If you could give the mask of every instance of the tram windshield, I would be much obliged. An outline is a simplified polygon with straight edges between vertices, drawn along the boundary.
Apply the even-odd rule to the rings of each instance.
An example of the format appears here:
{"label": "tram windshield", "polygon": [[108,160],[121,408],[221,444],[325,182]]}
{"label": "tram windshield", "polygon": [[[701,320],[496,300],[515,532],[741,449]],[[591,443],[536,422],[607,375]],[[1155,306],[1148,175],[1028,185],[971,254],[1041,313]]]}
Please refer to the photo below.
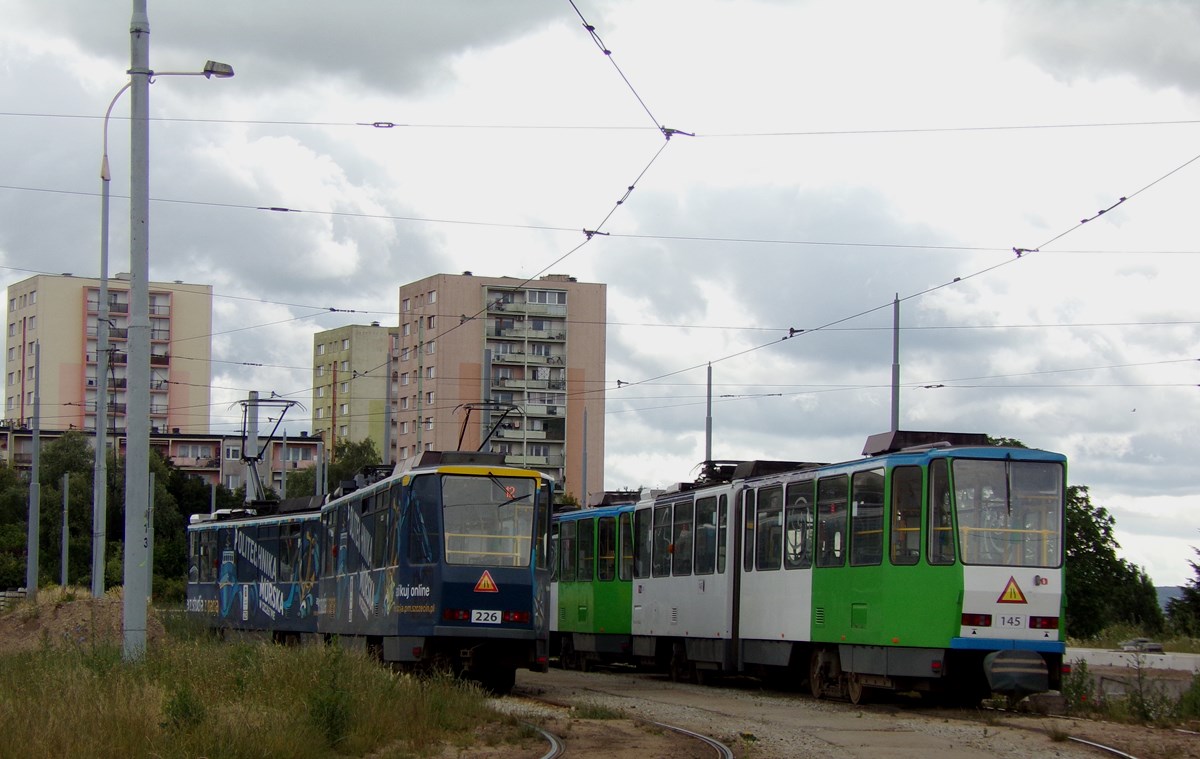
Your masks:
{"label": "tram windshield", "polygon": [[951,464],[962,563],[1003,566],[1058,567],[1062,562],[1063,494],[1063,466],[1054,462],[955,459]]}
{"label": "tram windshield", "polygon": [[529,566],[530,560],[535,510],[537,506],[537,480],[531,477],[499,477],[491,475],[445,475],[442,479],[442,497],[446,563],[491,566]]}

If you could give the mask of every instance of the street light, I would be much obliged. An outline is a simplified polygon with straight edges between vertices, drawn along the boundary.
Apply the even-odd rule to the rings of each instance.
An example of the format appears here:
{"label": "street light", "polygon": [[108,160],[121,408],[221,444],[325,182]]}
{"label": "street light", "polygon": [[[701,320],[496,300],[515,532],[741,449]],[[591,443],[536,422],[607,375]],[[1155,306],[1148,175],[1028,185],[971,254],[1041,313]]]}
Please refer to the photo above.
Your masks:
{"label": "street light", "polygon": [[145,0],[134,0],[130,27],[131,43],[130,81],[127,86],[131,91],[130,270],[130,316],[128,329],[126,454],[123,624],[124,638],[123,654],[126,660],[140,659],[145,653],[148,579],[147,563],[150,559],[148,547],[149,488],[150,333],[148,279],[149,271],[148,223],[149,219],[149,85],[155,76],[186,75],[226,78],[234,74],[230,66],[209,61],[201,72],[154,72],[149,67],[149,24]]}
{"label": "street light", "polygon": [[[121,87],[110,101],[103,120],[102,155],[101,168],[102,192],[99,289],[97,315],[95,458],[94,462],[92,596],[96,598],[103,597],[105,590],[104,581],[106,556],[107,470],[106,458],[108,413],[107,382],[109,370],[109,329],[111,325],[111,316],[109,312],[108,284],[110,196],[111,173],[108,152],[108,132],[111,114],[118,100],[133,84],[132,80]],[[234,76],[234,69],[228,64],[209,60],[200,72],[151,72],[149,78],[151,82],[158,76],[196,76],[230,78]]]}

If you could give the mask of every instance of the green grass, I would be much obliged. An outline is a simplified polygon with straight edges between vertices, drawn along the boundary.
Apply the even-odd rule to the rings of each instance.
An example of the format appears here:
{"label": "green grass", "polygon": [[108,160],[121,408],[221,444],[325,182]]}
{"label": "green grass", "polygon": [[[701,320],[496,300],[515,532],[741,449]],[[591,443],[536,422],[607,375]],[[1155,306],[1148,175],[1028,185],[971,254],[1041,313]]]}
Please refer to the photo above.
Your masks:
{"label": "green grass", "polygon": [[1118,649],[1120,642],[1137,637],[1146,637],[1162,644],[1165,652],[1200,654],[1200,639],[1166,633],[1157,635],[1149,633],[1133,625],[1125,624],[1117,624],[1106,628],[1097,635],[1089,638],[1069,638],[1068,645],[1074,647],[1080,647],[1106,649]]}
{"label": "green grass", "polygon": [[35,653],[0,657],[0,758],[85,756],[94,757],[326,757],[340,756],[413,757],[429,754],[442,744],[465,745],[473,741],[476,727],[504,721],[490,709],[481,690],[448,677],[423,679],[394,673],[369,658],[331,646],[282,647],[263,643],[221,643],[202,636],[185,634],[151,646],[141,662],[124,662],[119,645],[69,648],[43,647]]}

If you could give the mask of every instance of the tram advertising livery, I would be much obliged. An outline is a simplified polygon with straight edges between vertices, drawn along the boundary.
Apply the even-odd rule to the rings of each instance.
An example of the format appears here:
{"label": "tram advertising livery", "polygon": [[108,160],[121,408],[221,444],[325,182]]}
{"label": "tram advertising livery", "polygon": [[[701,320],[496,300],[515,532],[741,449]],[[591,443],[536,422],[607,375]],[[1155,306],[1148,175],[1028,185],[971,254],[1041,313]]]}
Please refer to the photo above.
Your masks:
{"label": "tram advertising livery", "polygon": [[494,453],[426,453],[416,468],[369,483],[318,507],[297,512],[264,514],[243,510],[193,517],[189,529],[188,612],[209,626],[223,630],[259,631],[285,644],[320,638],[365,651],[398,666],[445,667],[501,693],[511,690],[517,668],[544,670],[547,658],[549,572],[547,540],[554,483],[540,472],[503,466],[503,457]]}
{"label": "tram advertising livery", "polygon": [[1013,698],[1060,688],[1065,647],[1062,619],[1065,456],[1047,451],[990,445],[986,435],[896,432],[870,437],[861,459],[844,463],[754,462],[710,463],[701,478],[632,503],[555,515],[554,536],[558,549],[552,648],[565,666],[585,667],[594,662],[619,661],[656,665],[678,679],[703,679],[722,674],[753,674],[796,686],[806,682],[814,697],[842,697],[858,704],[876,691],[925,691],[967,704],[996,692]]}

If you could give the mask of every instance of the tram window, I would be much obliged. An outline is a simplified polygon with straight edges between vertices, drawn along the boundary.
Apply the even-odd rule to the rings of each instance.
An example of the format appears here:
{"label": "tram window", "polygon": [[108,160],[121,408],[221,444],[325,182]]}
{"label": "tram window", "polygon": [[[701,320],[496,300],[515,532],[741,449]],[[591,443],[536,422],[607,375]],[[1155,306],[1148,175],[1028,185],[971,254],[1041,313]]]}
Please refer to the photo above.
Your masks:
{"label": "tram window", "polygon": [[650,577],[652,553],[652,513],[650,509],[640,509],[635,512],[634,521],[634,532],[636,541],[634,545],[634,574],[635,578],[641,579]]}
{"label": "tram window", "polygon": [[576,578],[576,568],[577,564],[576,547],[577,521],[570,521],[561,523],[559,543],[559,564],[560,568],[559,579],[564,582],[573,582]]}
{"label": "tram window", "polygon": [[672,558],[672,576],[686,576],[692,574],[693,526],[693,505],[691,501],[675,503],[671,552]]}
{"label": "tram window", "polygon": [[552,525],[550,536],[550,541],[551,559],[550,563],[551,575],[551,581],[559,581],[559,570],[558,555],[559,535],[561,526],[558,522]]}
{"label": "tram window", "polygon": [[816,555],[818,567],[839,567],[845,564],[848,476],[841,475],[818,480],[818,529]]}
{"label": "tram window", "polygon": [[930,564],[953,564],[955,560],[952,509],[947,464],[943,458],[932,462],[929,470],[930,492],[928,541],[929,539],[928,560]]}
{"label": "tram window", "polygon": [[777,570],[781,567],[783,535],[782,522],[783,502],[783,491],[781,485],[758,490],[755,524],[756,541],[755,568],[759,570]]}
{"label": "tram window", "polygon": [[545,570],[555,566],[554,561],[553,548],[549,543],[549,533],[552,520],[552,487],[547,483],[543,483],[536,486],[535,498],[536,502],[535,526],[536,568]]}
{"label": "tram window", "polygon": [[672,514],[670,505],[654,507],[653,550],[652,575],[657,577],[670,575],[671,561],[671,554]]}
{"label": "tram window", "polygon": [[279,550],[278,557],[279,561],[278,582],[291,582],[297,579],[298,561],[300,554],[300,528],[298,524],[285,524],[280,527]]}
{"label": "tram window", "polygon": [[440,485],[437,475],[421,475],[413,478],[408,490],[408,502],[405,516],[408,523],[408,554],[409,562],[415,564],[429,564],[438,562],[441,542],[439,525]]}
{"label": "tram window", "polygon": [[784,549],[784,564],[787,569],[809,568],[812,562],[813,518],[812,508],[814,481],[789,483],[786,490]]}
{"label": "tram window", "polygon": [[717,547],[717,573],[724,574],[726,567],[726,553],[728,522],[728,495],[722,494],[719,499],[718,516]]}
{"label": "tram window", "polygon": [[593,580],[595,569],[595,520],[591,518],[577,521],[578,526],[576,536],[577,550],[578,554],[576,580],[582,582],[589,582]]}
{"label": "tram window", "polygon": [[891,563],[895,565],[912,565],[918,563],[920,557],[922,472],[920,467],[906,466],[894,468],[891,473],[890,545],[889,552]]}
{"label": "tram window", "polygon": [[618,551],[618,579],[625,582],[630,581],[633,575],[634,561],[633,522],[631,513],[626,512],[618,515],[618,530],[619,534]]}
{"label": "tram window", "polygon": [[754,564],[754,531],[755,509],[755,490],[746,489],[743,495],[743,508],[742,512],[744,524],[743,545],[743,570],[748,572],[753,570]]}
{"label": "tram window", "polygon": [[382,494],[374,500],[378,508],[373,515],[374,520],[371,564],[372,568],[380,568],[388,565],[388,538],[390,531],[389,519],[390,515],[390,510],[386,508],[386,500]]}
{"label": "tram window", "polygon": [[617,546],[616,521],[613,517],[602,517],[597,520],[597,579],[603,581],[611,581],[616,576],[616,550]]}
{"label": "tram window", "polygon": [[884,475],[882,470],[868,470],[854,473],[852,480],[851,523],[851,565],[858,566],[878,565],[882,562],[883,542],[883,495]]}
{"label": "tram window", "polygon": [[694,570],[696,574],[712,574],[715,568],[716,558],[717,518],[716,509],[718,500],[714,497],[707,497],[696,500],[695,519],[695,541]]}
{"label": "tram window", "polygon": [[236,529],[234,545],[235,553],[244,560],[237,561],[237,579],[241,582],[252,582],[257,583],[260,579],[257,568],[247,557],[247,552],[260,553],[260,549],[265,549],[268,541],[273,555],[277,547],[274,539],[267,540],[265,534],[261,535],[259,527],[246,525]]}

